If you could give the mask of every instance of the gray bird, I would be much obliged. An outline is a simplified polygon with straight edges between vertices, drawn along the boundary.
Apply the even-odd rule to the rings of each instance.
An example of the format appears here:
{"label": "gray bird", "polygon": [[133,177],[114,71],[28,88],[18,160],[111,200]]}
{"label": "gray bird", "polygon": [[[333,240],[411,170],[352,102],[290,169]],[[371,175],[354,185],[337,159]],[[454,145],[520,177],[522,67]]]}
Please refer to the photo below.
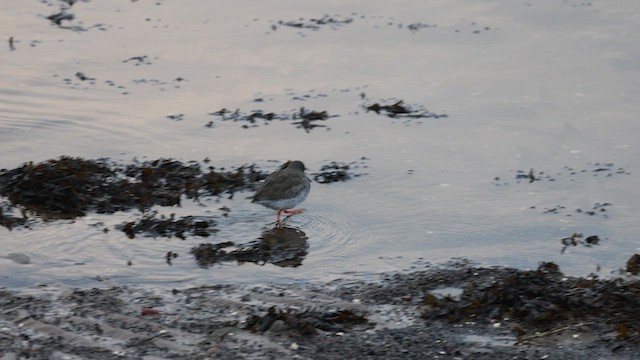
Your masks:
{"label": "gray bird", "polygon": [[282,225],[281,217],[281,213],[290,214],[298,214],[304,211],[300,209],[293,209],[307,198],[310,191],[310,180],[306,177],[304,164],[300,161],[288,161],[278,170],[268,176],[252,198],[252,203],[257,203],[277,211],[277,225]]}

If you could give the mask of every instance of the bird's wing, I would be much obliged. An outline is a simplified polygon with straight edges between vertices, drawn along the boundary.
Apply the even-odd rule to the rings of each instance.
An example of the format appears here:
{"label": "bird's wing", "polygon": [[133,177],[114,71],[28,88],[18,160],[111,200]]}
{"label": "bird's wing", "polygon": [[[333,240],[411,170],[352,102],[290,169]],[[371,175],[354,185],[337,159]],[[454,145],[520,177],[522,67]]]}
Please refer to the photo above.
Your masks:
{"label": "bird's wing", "polygon": [[296,194],[304,190],[305,187],[309,186],[309,181],[303,174],[302,176],[305,181],[298,183],[294,181],[295,185],[291,185],[292,181],[285,181],[283,180],[291,175],[279,171],[279,173],[275,173],[269,176],[258,190],[253,197],[253,199],[266,200],[277,200],[279,199],[271,194],[281,193],[289,193]]}

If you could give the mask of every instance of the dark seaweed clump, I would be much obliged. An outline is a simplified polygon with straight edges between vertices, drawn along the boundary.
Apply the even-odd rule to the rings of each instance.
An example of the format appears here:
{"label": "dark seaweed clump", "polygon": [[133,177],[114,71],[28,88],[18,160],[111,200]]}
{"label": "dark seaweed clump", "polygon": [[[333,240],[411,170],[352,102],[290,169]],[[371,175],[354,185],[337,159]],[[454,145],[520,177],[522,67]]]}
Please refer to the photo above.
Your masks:
{"label": "dark seaweed clump", "polygon": [[534,331],[546,331],[558,326],[580,322],[587,324],[590,320],[594,320],[594,325],[605,323],[621,337],[640,333],[640,282],[621,279],[601,280],[595,277],[581,278],[564,277],[555,263],[542,263],[536,271],[523,271],[512,269],[504,269],[504,274],[487,278],[481,276],[465,284],[462,293],[458,299],[450,297],[439,298],[429,293],[425,296],[423,317],[429,319],[445,319],[452,323],[469,320],[482,321],[509,319],[519,324],[513,329],[519,335]]}
{"label": "dark seaweed clump", "polygon": [[45,17],[53,23],[51,24],[54,24],[60,27],[62,27],[62,21],[70,21],[74,19],[75,17],[72,13],[64,12],[66,11],[61,11],[61,12],[53,14],[47,17]]}
{"label": "dark seaweed clump", "polygon": [[[50,21],[51,24],[56,26],[60,29],[70,30],[76,32],[83,32],[88,31],[91,29],[98,29],[102,31],[108,30],[112,26],[104,23],[99,23],[92,25],[87,25],[82,21],[78,21],[76,16],[73,11],[74,9],[74,5],[80,1],[78,0],[41,0],[40,2],[50,7],[57,7],[59,11],[47,16],[43,16],[46,20]],[[88,0],[82,2],[88,2]]]}
{"label": "dark seaweed clump", "polygon": [[[267,112],[260,110],[256,110],[249,113],[242,112],[238,109],[231,111],[225,108],[208,114],[219,118],[222,121],[246,122],[241,126],[246,129],[253,127],[258,127],[257,122],[262,119],[264,126],[274,120],[286,120],[290,121],[299,128],[303,129],[308,133],[313,129],[317,127],[325,127],[327,126],[316,122],[323,121],[338,115],[330,115],[325,111],[306,110],[303,106],[299,110],[288,113],[281,113]],[[204,126],[213,127],[213,122],[210,122]]]}
{"label": "dark seaweed clump", "polygon": [[145,210],[154,205],[167,206],[179,205],[182,196],[196,200],[201,195],[220,195],[226,193],[232,196],[234,192],[253,188],[268,175],[256,170],[255,165],[245,165],[230,170],[210,168],[208,172],[203,172],[197,163],[186,164],[173,159],[160,159],[125,165],[110,163],[105,159],[92,160],[70,157],[63,157],[35,164],[30,162],[11,170],[0,170],[0,196],[7,197],[12,206],[45,218],[72,218],[83,216],[89,211],[108,213],[135,208]]}
{"label": "dark seaweed clump", "polygon": [[207,237],[218,231],[215,227],[216,223],[211,217],[195,216],[187,216],[176,219],[174,213],[167,217],[163,215],[158,217],[156,212],[151,212],[136,221],[127,222],[119,225],[116,228],[126,233],[129,238],[133,239],[138,234],[143,234],[154,237],[177,237],[184,240],[187,235],[205,237]]}
{"label": "dark seaweed clump", "polygon": [[632,275],[636,275],[640,274],[640,254],[633,254],[629,259],[626,264],[626,271]]}
{"label": "dark seaweed clump", "polygon": [[[259,120],[263,120],[265,125],[270,121],[284,118],[284,116],[273,112],[265,112],[261,110],[256,110],[249,113],[244,113],[237,109],[235,111],[231,111],[225,108],[218,111],[209,113],[209,115],[216,116],[223,121],[232,121],[236,122],[239,121],[249,123],[243,125],[242,128],[247,128],[255,126],[256,122]],[[210,127],[214,124],[211,123],[206,126]]]}
{"label": "dark seaweed clump", "polygon": [[123,187],[125,180],[118,178],[116,173],[108,167],[104,160],[86,160],[78,158],[64,157],[60,159],[50,160],[37,164],[30,162],[12,170],[0,170],[0,195],[7,197],[13,206],[20,206],[25,209],[46,217],[71,218],[85,215],[85,211],[91,208],[99,212],[112,212],[122,208],[131,207],[134,200],[128,197],[127,185]]}
{"label": "dark seaweed clump", "polygon": [[308,133],[313,129],[317,127],[326,127],[326,125],[316,123],[316,121],[322,121],[326,120],[330,117],[326,111],[308,111],[303,107],[301,107],[298,113],[293,113],[292,120],[297,120],[292,123],[298,127],[296,128],[302,128]]}
{"label": "dark seaweed clump", "polygon": [[275,306],[272,306],[264,316],[252,315],[247,319],[246,328],[253,332],[264,332],[270,329],[276,321],[281,320],[289,331],[290,336],[314,335],[320,330],[330,332],[342,332],[356,326],[367,325],[368,321],[367,314],[344,309],[335,311],[317,311],[309,310],[301,312],[293,309],[282,310]]}
{"label": "dark seaweed clump", "polygon": [[400,100],[388,105],[383,105],[379,103],[375,103],[370,105],[363,105],[366,111],[372,111],[377,114],[384,115],[391,118],[407,118],[411,119],[426,118],[445,118],[449,116],[446,114],[440,114],[434,113],[420,107],[412,107],[404,103],[404,100]]}
{"label": "dark seaweed clump", "polygon": [[600,243],[600,238],[596,235],[592,235],[585,238],[582,233],[573,233],[570,237],[566,237],[561,239],[563,247],[560,253],[564,253],[569,246],[576,246],[581,245],[587,247],[591,247]]}
{"label": "dark seaweed clump", "polygon": [[[318,30],[323,27],[328,26],[334,27],[350,24],[354,19],[350,17],[342,18],[335,16],[324,15],[323,17],[319,18],[304,19],[302,18],[298,20],[286,20],[288,21],[281,20],[277,22],[278,25],[283,26],[302,29]],[[272,25],[272,30],[277,30],[277,25]]]}
{"label": "dark seaweed clump", "polygon": [[319,173],[312,173],[314,181],[324,184],[349,180],[353,177],[358,177],[367,174],[363,173],[355,173],[351,170],[359,168],[367,168],[365,161],[369,159],[363,156],[359,161],[355,161],[350,163],[338,162],[334,161],[321,167]]}
{"label": "dark seaweed clump", "polygon": [[436,25],[423,23],[417,22],[419,23],[412,23],[408,25],[407,24],[407,29],[408,29],[412,32],[416,32],[422,29],[427,28],[431,28],[436,27]]}

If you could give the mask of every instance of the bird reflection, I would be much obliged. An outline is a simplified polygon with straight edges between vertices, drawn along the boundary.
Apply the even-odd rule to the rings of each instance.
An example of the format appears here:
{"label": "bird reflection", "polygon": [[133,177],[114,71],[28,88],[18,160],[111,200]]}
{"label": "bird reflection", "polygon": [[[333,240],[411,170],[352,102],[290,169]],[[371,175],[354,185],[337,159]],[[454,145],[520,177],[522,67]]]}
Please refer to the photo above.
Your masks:
{"label": "bird reflection", "polygon": [[[207,268],[217,263],[230,262],[236,261],[240,264],[250,262],[262,265],[269,263],[282,267],[296,267],[302,265],[302,262],[308,253],[308,236],[301,230],[296,228],[286,227],[277,227],[265,230],[257,240],[246,244],[236,246],[233,242],[225,242],[217,244],[202,244],[192,249],[191,251],[200,267]],[[226,249],[236,247],[232,250]]]}
{"label": "bird reflection", "polygon": [[265,253],[270,258],[265,261],[281,267],[296,267],[301,265],[308,252],[308,238],[302,230],[284,226],[286,227],[276,227],[263,232],[260,238],[258,238],[260,246]]}

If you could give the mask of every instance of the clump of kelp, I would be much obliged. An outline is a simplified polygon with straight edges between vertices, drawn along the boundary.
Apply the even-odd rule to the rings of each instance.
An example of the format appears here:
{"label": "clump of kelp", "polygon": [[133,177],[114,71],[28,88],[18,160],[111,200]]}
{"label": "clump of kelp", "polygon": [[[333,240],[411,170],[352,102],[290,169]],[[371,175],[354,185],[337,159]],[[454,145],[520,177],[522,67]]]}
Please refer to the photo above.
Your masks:
{"label": "clump of kelp", "polygon": [[294,309],[281,309],[273,305],[267,313],[261,316],[254,314],[247,319],[246,328],[254,333],[258,332],[262,333],[272,328],[273,324],[277,321],[281,321],[291,337],[295,337],[318,334],[318,330],[330,332],[342,332],[355,326],[367,326],[369,321],[366,313],[345,309],[330,311],[309,310],[305,311],[301,311]]}
{"label": "clump of kelp", "polygon": [[367,112],[371,111],[377,114],[393,118],[419,119],[422,118],[435,118],[435,119],[448,117],[448,115],[444,113],[440,114],[432,112],[420,106],[412,106],[407,104],[401,99],[390,104],[380,103],[377,102],[372,104],[364,104],[363,107]]}
{"label": "clump of kelp", "polygon": [[[76,32],[83,32],[88,31],[93,28],[104,31],[111,27],[111,25],[100,23],[90,26],[86,26],[80,21],[74,21],[76,18],[75,14],[71,12],[73,6],[78,0],[62,0],[58,3],[60,11],[45,17],[46,19],[50,21],[52,25],[56,25],[58,28],[70,30]],[[47,5],[53,6],[55,4],[51,3]],[[70,23],[68,24],[62,22],[64,21]]]}
{"label": "clump of kelp", "polygon": [[326,184],[336,182],[346,181],[354,177],[358,177],[367,174],[363,173],[354,172],[355,169],[363,168],[367,168],[366,161],[369,159],[365,157],[361,157],[358,161],[353,161],[349,163],[333,161],[322,166],[319,172],[311,174],[316,182]]}
{"label": "clump of kelp", "polygon": [[172,213],[170,216],[158,215],[156,211],[152,211],[144,214],[140,219],[134,221],[126,222],[115,227],[124,232],[129,238],[133,239],[138,234],[143,234],[154,237],[175,237],[185,240],[187,235],[194,236],[207,237],[218,231],[215,227],[216,223],[212,217],[198,216],[188,216],[177,218]]}
{"label": "clump of kelp", "polygon": [[335,29],[337,27],[349,24],[353,21],[353,17],[342,17],[337,15],[331,16],[326,14],[320,18],[316,18],[306,19],[302,18],[295,20],[281,20],[277,22],[277,25],[272,23],[272,30],[276,30],[278,25],[301,29],[319,30],[323,27],[331,27]]}
{"label": "clump of kelp", "polygon": [[[261,110],[257,110],[246,113],[239,110],[231,111],[225,108],[208,114],[214,116],[223,121],[245,122],[241,127],[246,129],[258,126],[257,122],[262,119],[264,126],[273,120],[290,121],[294,125],[305,130],[308,134],[313,129],[317,127],[326,127],[326,125],[320,124],[317,121],[325,121],[331,117],[335,117],[338,115],[329,115],[327,111],[323,111],[309,110],[302,107],[299,109],[288,113],[284,112],[282,113],[266,112]],[[214,123],[211,121],[204,126],[208,127],[213,127]]]}
{"label": "clump of kelp", "polygon": [[563,238],[561,240],[563,247],[561,250],[561,254],[564,254],[566,250],[569,246],[576,246],[581,245],[587,247],[591,247],[600,243],[600,238],[596,235],[592,235],[585,238],[582,233],[573,233],[571,236]]}
{"label": "clump of kelp", "polygon": [[578,325],[586,327],[606,326],[620,338],[640,336],[640,282],[619,278],[607,280],[591,276],[584,278],[565,277],[555,263],[541,263],[537,270],[527,271],[512,269],[503,269],[488,276],[484,276],[479,269],[470,269],[474,276],[464,284],[462,293],[457,299],[450,296],[442,297],[427,293],[423,301],[423,317],[429,319],[444,319],[450,322],[472,321],[500,321],[507,319],[514,324],[513,329],[522,341],[532,338],[529,334],[536,332],[555,333]]}
{"label": "clump of kelp", "polygon": [[249,189],[254,189],[259,181],[267,176],[253,165],[243,165],[229,170],[210,168],[204,172],[197,162],[185,163],[171,159],[160,159],[123,165],[104,159],[91,160],[75,157],[64,157],[48,160],[36,164],[31,161],[11,170],[0,170],[0,196],[6,197],[12,206],[21,209],[24,216],[31,213],[46,219],[83,217],[89,210],[99,213],[108,213],[135,208],[146,210],[155,205],[166,206],[179,205],[182,197],[197,199],[204,194],[217,196],[225,194],[232,196],[234,192]]}
{"label": "clump of kelp", "polygon": [[640,273],[640,254],[633,254],[629,259],[626,264],[626,272],[627,272],[633,275],[639,275]]}
{"label": "clump of kelp", "polygon": [[[185,199],[196,201],[205,196],[226,196],[231,200],[236,192],[255,189],[268,174],[258,169],[256,165],[242,165],[227,169],[208,166],[204,170],[199,161],[184,162],[168,158],[144,161],[134,160],[130,163],[124,164],[106,159],[93,160],[74,157],[63,156],[38,163],[29,162],[10,170],[0,169],[0,197],[6,198],[0,202],[0,225],[9,229],[29,227],[37,220],[71,219],[84,216],[89,212],[106,213],[135,209],[144,213],[138,219],[115,226],[130,238],[140,235],[156,237],[176,237],[184,239],[188,236],[207,237],[216,232],[217,223],[214,216],[192,216],[158,215],[152,206],[178,206]],[[241,262],[267,261],[284,267],[287,259],[274,258],[262,245],[254,248],[244,248],[220,258],[218,250],[202,248],[200,252],[203,263],[235,260]],[[364,174],[352,172],[354,168],[365,167],[366,157],[348,164],[333,162],[322,167],[320,173],[315,173],[315,180],[322,183],[344,181]],[[293,258],[303,258],[307,250],[300,250]],[[208,164],[211,160],[205,159],[203,163]],[[228,216],[228,210],[221,216]]]}

